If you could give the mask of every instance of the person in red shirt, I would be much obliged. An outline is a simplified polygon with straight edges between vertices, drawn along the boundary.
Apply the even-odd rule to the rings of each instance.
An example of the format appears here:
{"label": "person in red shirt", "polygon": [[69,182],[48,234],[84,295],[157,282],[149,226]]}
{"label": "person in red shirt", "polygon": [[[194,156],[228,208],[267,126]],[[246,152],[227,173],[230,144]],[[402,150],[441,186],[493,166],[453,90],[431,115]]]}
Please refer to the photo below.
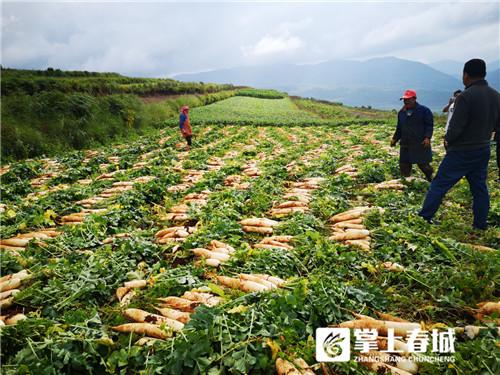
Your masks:
{"label": "person in red shirt", "polygon": [[189,116],[189,107],[184,105],[181,109],[179,124],[181,135],[186,139],[187,145],[187,150],[191,150],[190,149],[192,142],[192,130],[190,125]]}

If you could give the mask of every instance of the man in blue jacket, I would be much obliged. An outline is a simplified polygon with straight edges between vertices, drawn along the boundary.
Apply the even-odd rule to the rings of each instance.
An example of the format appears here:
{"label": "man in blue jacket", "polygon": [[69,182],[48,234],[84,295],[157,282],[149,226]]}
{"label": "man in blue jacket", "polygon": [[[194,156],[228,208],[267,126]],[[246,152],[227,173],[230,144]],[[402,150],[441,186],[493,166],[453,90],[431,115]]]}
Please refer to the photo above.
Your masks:
{"label": "man in blue jacket", "polygon": [[401,174],[406,177],[410,177],[413,164],[417,164],[425,175],[428,181],[432,180],[433,169],[430,163],[432,160],[431,139],[433,132],[433,115],[429,108],[428,108],[416,102],[417,97],[415,90],[406,90],[401,99],[404,100],[404,107],[398,112],[398,121],[396,130],[391,141],[391,146],[395,146],[398,141],[400,141],[400,157],[399,162]]}
{"label": "man in blue jacket", "polygon": [[500,95],[497,91],[490,87],[485,79],[486,73],[486,66],[484,61],[479,59],[473,59],[465,63],[463,71],[463,82],[466,89],[456,98],[454,111],[445,138],[445,145],[447,152],[434,179],[431,184],[419,215],[430,222],[438,209],[444,196],[461,178],[465,176],[469,184],[473,199],[473,210],[474,216],[473,227],[477,229],[486,229],[489,206],[489,194],[486,182],[487,176],[487,168],[490,157],[490,145],[492,133],[495,129],[500,129]]}

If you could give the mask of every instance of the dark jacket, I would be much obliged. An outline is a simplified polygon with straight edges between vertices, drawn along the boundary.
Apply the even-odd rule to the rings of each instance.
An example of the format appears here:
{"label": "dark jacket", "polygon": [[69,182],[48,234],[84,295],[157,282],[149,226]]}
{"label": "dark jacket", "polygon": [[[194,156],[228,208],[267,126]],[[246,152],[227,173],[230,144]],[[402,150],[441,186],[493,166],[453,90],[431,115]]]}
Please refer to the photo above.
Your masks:
{"label": "dark jacket", "polygon": [[479,80],[470,85],[456,98],[454,112],[447,132],[445,138],[448,144],[447,151],[466,150],[471,150],[481,148],[486,146],[490,143],[492,132],[496,129],[500,129],[500,94],[494,89],[488,86],[487,80]]}
{"label": "dark jacket", "polygon": [[431,138],[433,133],[433,115],[429,108],[426,107],[417,103],[415,108],[408,110],[403,109],[399,111],[397,127],[393,137],[397,141],[401,140],[401,146],[416,145],[420,145],[425,138]]}

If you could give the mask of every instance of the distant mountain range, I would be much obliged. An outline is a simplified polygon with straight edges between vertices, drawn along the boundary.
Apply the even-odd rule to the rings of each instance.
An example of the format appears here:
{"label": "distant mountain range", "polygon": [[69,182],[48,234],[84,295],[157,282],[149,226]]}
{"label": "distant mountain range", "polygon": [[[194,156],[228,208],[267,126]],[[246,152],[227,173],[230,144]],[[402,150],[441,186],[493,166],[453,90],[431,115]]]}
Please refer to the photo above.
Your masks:
{"label": "distant mountain range", "polygon": [[[464,62],[461,62],[453,60],[443,60],[427,64],[436,70],[440,71],[447,74],[457,78],[461,79],[462,75],[463,68]],[[500,60],[496,60],[487,64],[487,74],[488,78],[496,71],[500,68]]]}
{"label": "distant mountain range", "polygon": [[[183,81],[197,81],[251,86],[258,88],[271,88],[287,92],[288,94],[340,102],[353,106],[370,106],[383,109],[398,109],[401,105],[399,99],[403,91],[408,88],[416,89],[419,103],[429,106],[432,110],[440,111],[454,90],[463,88],[461,77],[462,63],[451,61],[434,62],[434,67],[418,62],[391,57],[383,57],[364,61],[336,60],[315,64],[304,65],[282,64],[258,66],[247,66],[189,74],[177,75],[173,78]],[[495,88],[500,89],[500,70],[491,71],[488,67],[487,79]],[[494,62],[492,66],[500,65],[500,62]],[[458,74],[450,74],[458,70]]]}

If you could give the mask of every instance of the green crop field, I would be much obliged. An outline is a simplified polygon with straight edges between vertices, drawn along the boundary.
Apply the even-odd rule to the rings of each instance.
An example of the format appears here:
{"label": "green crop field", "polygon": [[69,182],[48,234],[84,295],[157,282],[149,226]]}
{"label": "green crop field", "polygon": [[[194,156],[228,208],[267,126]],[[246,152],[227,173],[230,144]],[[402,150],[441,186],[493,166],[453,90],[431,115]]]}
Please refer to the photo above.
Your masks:
{"label": "green crop field", "polygon": [[[287,365],[290,373],[312,373],[294,369],[293,361],[302,358],[316,374],[375,374],[358,362],[316,363],[314,332],[319,327],[354,324],[355,319],[370,327],[380,320],[433,332],[454,332],[454,353],[438,354],[430,344],[423,353],[396,355],[411,372],[396,369],[396,362],[379,363],[379,373],[458,374],[494,374],[500,372],[500,354],[498,344],[498,307],[489,311],[477,304],[498,301],[500,262],[500,186],[494,183],[497,173],[493,158],[490,165],[491,227],[482,234],[472,230],[471,198],[466,181],[462,181],[447,195],[438,215],[439,225],[428,225],[417,214],[429,185],[415,169],[413,178],[400,180],[397,151],[388,145],[396,124],[394,113],[347,107],[299,99],[263,99],[239,96],[191,109],[191,122],[195,136],[191,151],[186,152],[178,130],[177,117],[165,120],[163,129],[150,132],[130,142],[65,153],[55,157],[24,160],[2,166],[1,209],[1,373],[12,374],[270,374]],[[435,167],[442,158],[443,120],[439,117],[433,139]],[[446,356],[453,362],[417,361],[425,354],[433,360]]]}
{"label": "green crop field", "polygon": [[[330,108],[340,107],[322,104],[310,105],[305,109],[301,109],[288,97],[280,99],[264,99],[242,96],[237,96],[209,105],[193,109],[190,113],[193,122],[200,124],[239,125],[284,126],[298,125],[302,126],[335,125],[346,125],[363,123],[380,124],[388,121],[387,113],[379,111],[373,111],[375,115],[354,114],[352,110],[346,109],[341,106],[341,110],[331,111],[328,116],[316,109],[320,106],[326,106]],[[171,125],[176,123],[177,119],[173,119],[165,123]],[[339,116],[337,112],[342,112]]]}
{"label": "green crop field", "polygon": [[295,106],[289,98],[277,99],[262,99],[236,96],[225,100],[205,107],[195,108],[192,112],[192,122],[239,124],[278,124],[282,125],[305,124],[311,121],[319,120],[319,116],[300,110]]}

